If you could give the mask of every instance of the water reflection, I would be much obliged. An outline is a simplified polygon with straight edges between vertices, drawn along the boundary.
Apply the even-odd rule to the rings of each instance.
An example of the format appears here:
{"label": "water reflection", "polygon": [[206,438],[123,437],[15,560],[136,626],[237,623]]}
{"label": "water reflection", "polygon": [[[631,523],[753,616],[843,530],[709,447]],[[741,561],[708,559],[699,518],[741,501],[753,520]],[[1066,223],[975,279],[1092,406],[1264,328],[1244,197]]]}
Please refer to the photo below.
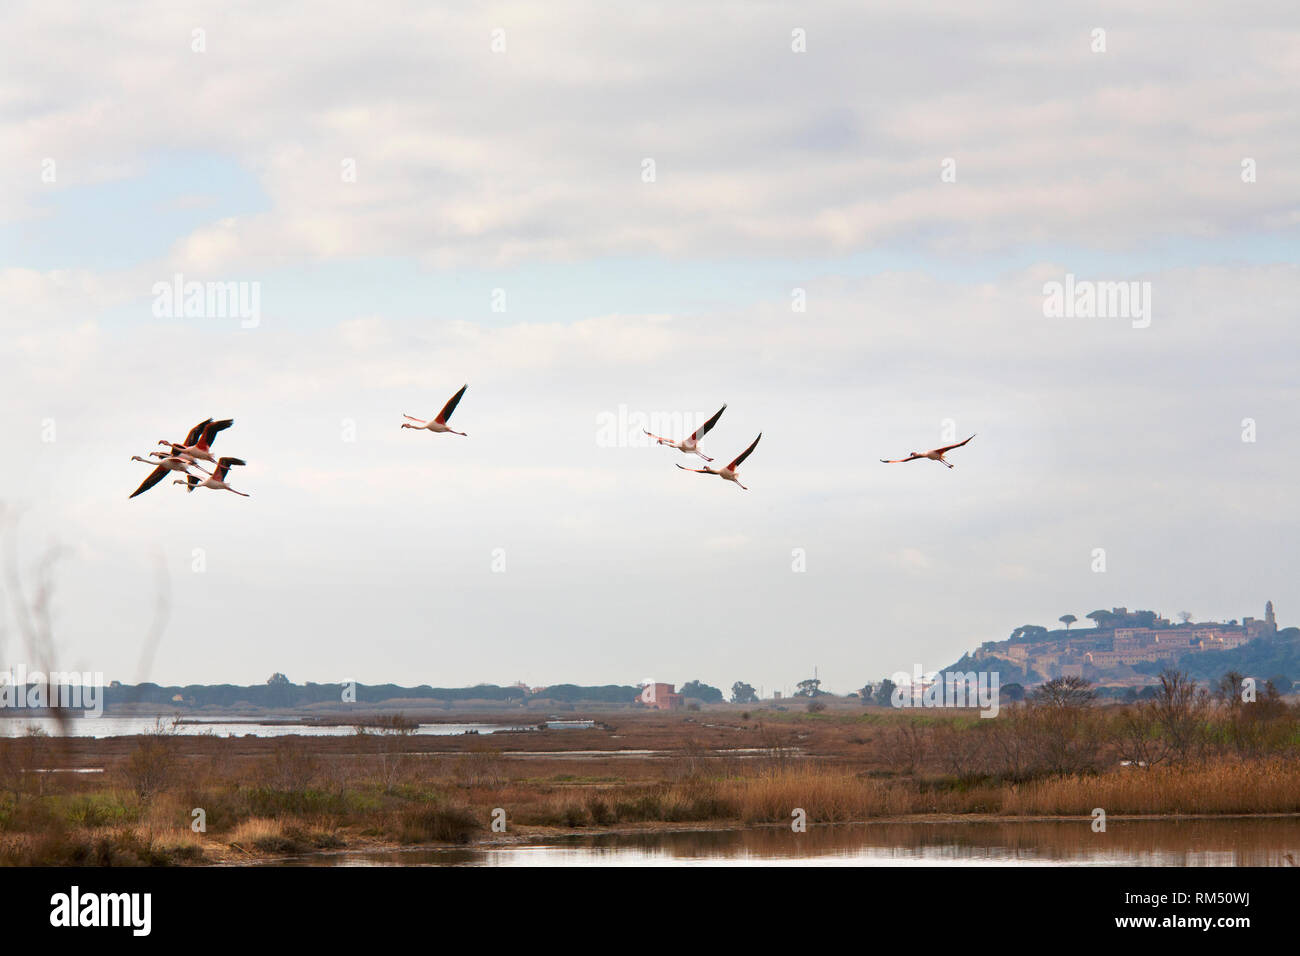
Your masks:
{"label": "water reflection", "polygon": [[625,833],[567,837],[530,844],[482,848],[428,849],[319,855],[288,861],[288,865],[327,866],[481,866],[872,865],[942,865],[1286,866],[1288,854],[1300,863],[1300,818],[1183,820],[1112,820],[1104,833],[1093,833],[1088,820],[1066,821],[947,823],[892,823],[816,826],[801,834],[782,828]]}
{"label": "water reflection", "polygon": [[[51,718],[0,718],[0,737],[21,737],[34,729],[48,736],[88,737],[101,738],[153,733],[160,724],[157,716],[125,717],[102,717],[97,718],[76,718],[60,723]],[[195,735],[275,737],[291,735],[314,736],[354,736],[357,731],[353,725],[345,724],[332,725],[301,723],[290,720],[263,723],[256,718],[229,717],[220,719],[189,718],[175,725],[174,733],[185,736]],[[456,735],[468,733],[486,734],[535,730],[535,727],[472,723],[422,723],[412,733],[416,735]],[[162,726],[173,731],[171,718],[162,718]]]}

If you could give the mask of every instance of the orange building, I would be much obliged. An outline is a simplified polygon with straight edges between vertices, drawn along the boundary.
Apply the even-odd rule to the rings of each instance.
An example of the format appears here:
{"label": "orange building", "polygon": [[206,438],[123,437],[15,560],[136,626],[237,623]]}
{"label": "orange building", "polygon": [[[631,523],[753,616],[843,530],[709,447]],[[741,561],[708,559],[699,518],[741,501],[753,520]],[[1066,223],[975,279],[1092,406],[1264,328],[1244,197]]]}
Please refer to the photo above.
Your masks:
{"label": "orange building", "polygon": [[682,695],[675,693],[674,685],[662,683],[649,683],[644,686],[638,700],[642,705],[661,710],[671,710],[681,708],[684,701]]}

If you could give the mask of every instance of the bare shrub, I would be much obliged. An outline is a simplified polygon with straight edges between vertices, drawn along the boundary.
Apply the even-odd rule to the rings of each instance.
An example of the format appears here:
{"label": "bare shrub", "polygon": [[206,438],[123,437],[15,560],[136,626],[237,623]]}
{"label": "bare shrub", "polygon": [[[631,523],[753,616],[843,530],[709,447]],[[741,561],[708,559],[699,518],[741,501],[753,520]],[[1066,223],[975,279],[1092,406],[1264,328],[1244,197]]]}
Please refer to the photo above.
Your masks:
{"label": "bare shrub", "polygon": [[134,748],[128,755],[122,766],[122,773],[127,784],[142,802],[148,804],[156,795],[170,788],[176,763],[175,741],[174,736],[175,724],[165,724],[160,718],[152,731],[139,737]]}
{"label": "bare shrub", "polygon": [[421,804],[404,808],[400,811],[396,822],[397,834],[401,841],[407,843],[437,842],[452,843],[466,843],[474,832],[482,827],[481,821],[468,807],[433,804]]}
{"label": "bare shrub", "polygon": [[316,782],[319,770],[319,761],[309,750],[294,742],[283,738],[276,741],[269,762],[266,778],[267,784],[277,789],[286,791],[307,789]]}
{"label": "bare shrub", "polygon": [[929,749],[930,742],[928,729],[913,720],[901,720],[887,733],[887,745],[892,766],[901,772],[911,775],[915,775]]}
{"label": "bare shrub", "polygon": [[990,769],[989,754],[992,743],[982,724],[967,728],[959,726],[954,721],[947,721],[931,728],[931,744],[942,768],[947,773],[960,778],[973,778],[987,775]]}

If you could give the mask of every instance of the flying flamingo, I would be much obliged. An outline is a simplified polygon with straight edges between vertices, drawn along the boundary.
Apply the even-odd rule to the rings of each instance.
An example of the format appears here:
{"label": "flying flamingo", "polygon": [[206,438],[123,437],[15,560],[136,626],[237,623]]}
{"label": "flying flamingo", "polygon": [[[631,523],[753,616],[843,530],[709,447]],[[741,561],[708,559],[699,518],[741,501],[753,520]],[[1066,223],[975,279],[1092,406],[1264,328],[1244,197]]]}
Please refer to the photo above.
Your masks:
{"label": "flying flamingo", "polygon": [[[217,434],[233,425],[233,420],[216,421],[207,419],[190,430],[184,443],[180,444],[180,451],[195,460],[216,461],[210,450]],[[176,447],[177,443],[161,439],[158,444]]]}
{"label": "flying flamingo", "polygon": [[728,465],[720,469],[714,469],[708,466],[701,468],[687,468],[679,464],[676,466],[681,469],[698,473],[717,475],[725,480],[734,481],[742,490],[749,490],[739,482],[737,469],[740,465],[753,451],[761,438],[761,432],[753,443],[742,453]]}
{"label": "flying flamingo", "polygon": [[[161,439],[157,444],[170,446],[174,455],[179,454],[194,461],[204,460],[212,463],[216,460],[211,453],[211,447],[218,433],[233,425],[233,420],[214,421],[210,418],[193,427],[188,434],[184,443],[180,444]],[[197,479],[190,477],[190,489],[196,486]]]}
{"label": "flying flamingo", "polygon": [[425,421],[405,414],[402,416],[420,424],[403,423],[400,428],[425,429],[435,433],[450,433],[467,437],[466,433],[455,431],[446,424],[466,391],[468,385],[463,385],[460,390],[453,395],[436,418],[431,421]]}
{"label": "flying flamingo", "polygon": [[[189,470],[191,466],[203,471],[192,459],[185,455],[174,453],[178,446],[173,446],[174,451],[170,454],[156,451],[149,453],[151,457],[155,457],[159,459],[156,467],[144,481],[128,498],[133,498],[147,491],[159,483],[169,471],[179,472],[185,474],[189,480],[198,480]],[[149,464],[156,464],[147,458],[132,456],[131,460]]]}
{"label": "flying flamingo", "polygon": [[906,459],[890,460],[880,460],[884,463],[900,463],[920,459],[928,459],[940,462],[950,468],[955,467],[944,458],[945,454],[952,450],[964,446],[976,435],[973,434],[964,441],[934,449],[924,453],[912,452]]}
{"label": "flying flamingo", "polygon": [[711,418],[687,438],[680,442],[654,435],[647,430],[643,429],[646,434],[655,439],[658,444],[675,448],[684,453],[693,453],[709,462],[715,460],[701,453],[698,448],[698,443],[717,423],[727,406],[724,404]]}
{"label": "flying flamingo", "polygon": [[226,490],[247,497],[251,495],[235,490],[225,482],[230,466],[243,466],[247,463],[241,459],[230,457],[222,457],[218,462],[215,471],[209,476],[201,480],[192,475],[185,479],[176,479],[173,484],[188,484],[187,491],[191,491],[196,487],[204,487],[216,490]]}

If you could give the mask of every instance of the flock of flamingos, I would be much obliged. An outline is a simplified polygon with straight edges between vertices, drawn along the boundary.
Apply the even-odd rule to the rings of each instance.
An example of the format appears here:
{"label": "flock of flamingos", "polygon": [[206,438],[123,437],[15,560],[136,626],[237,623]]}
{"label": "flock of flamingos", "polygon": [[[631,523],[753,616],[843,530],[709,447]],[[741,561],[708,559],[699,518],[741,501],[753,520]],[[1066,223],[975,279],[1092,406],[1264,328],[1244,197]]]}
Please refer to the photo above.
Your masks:
{"label": "flock of flamingos", "polygon": [[[169,472],[181,475],[172,483],[185,485],[188,493],[199,487],[229,491],[245,497],[250,496],[233,488],[226,481],[231,467],[247,465],[244,460],[233,457],[214,458],[211,448],[218,434],[233,425],[233,419],[215,420],[210,418],[193,426],[182,443],[162,439],[157,444],[167,446],[168,451],[151,451],[148,457],[133,456],[130,460],[155,465],[154,469],[129,497],[133,498],[156,486]],[[439,414],[433,420],[424,420],[403,414],[408,421],[399,427],[425,430],[435,433],[447,433],[468,437],[466,433],[454,430],[447,423],[466,392],[467,385],[463,385],[447,402]],[[701,458],[707,463],[715,461],[700,450],[699,442],[718,422],[726,408],[726,404],[686,439],[675,440],[646,432],[655,442]],[[691,468],[678,464],[678,468],[696,473],[716,475],[735,484],[743,490],[748,490],[739,480],[738,469],[756,448],[762,436],[761,431],[751,444],[730,463],[722,467]],[[933,460],[952,468],[944,454],[968,443],[973,435],[963,441],[922,452],[912,452],[906,459],[880,460],[884,463],[901,463],[921,459]],[[214,463],[216,467],[209,472],[200,462]]]}

